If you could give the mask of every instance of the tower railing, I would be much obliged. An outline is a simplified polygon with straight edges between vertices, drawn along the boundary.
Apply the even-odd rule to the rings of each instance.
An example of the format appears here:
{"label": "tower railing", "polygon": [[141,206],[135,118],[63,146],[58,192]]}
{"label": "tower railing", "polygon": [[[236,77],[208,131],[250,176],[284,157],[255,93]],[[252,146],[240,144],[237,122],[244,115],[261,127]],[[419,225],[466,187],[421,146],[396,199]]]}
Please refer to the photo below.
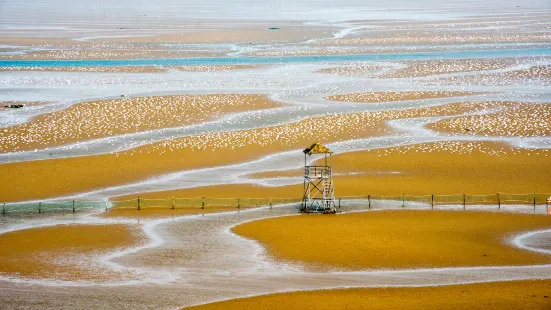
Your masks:
{"label": "tower railing", "polygon": [[328,179],[331,175],[331,167],[325,166],[306,166],[305,169],[305,175],[310,178],[322,178],[327,177]]}

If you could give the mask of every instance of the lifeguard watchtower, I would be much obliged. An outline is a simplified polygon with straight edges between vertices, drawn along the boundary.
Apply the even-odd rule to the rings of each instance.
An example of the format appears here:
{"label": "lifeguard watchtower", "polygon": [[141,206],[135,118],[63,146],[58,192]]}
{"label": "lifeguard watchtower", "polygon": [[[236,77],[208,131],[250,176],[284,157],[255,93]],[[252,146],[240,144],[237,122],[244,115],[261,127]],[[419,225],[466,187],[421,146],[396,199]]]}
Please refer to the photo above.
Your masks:
{"label": "lifeguard watchtower", "polygon": [[[336,213],[334,197],[334,192],[332,176],[331,159],[332,151],[326,147],[319,143],[314,143],[303,151],[305,155],[304,193],[300,211],[303,212],[311,212]],[[312,162],[324,158],[324,165],[312,165]]]}

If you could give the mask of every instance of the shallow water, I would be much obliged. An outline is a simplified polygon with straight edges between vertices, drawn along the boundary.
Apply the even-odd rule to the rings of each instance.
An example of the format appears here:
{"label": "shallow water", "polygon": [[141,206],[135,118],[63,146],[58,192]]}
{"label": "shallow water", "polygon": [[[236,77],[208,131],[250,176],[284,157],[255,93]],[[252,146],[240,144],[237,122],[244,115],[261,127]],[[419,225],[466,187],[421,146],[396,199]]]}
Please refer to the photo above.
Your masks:
{"label": "shallow water", "polygon": [[512,49],[496,50],[464,51],[388,54],[369,54],[298,56],[260,57],[245,56],[216,58],[203,57],[199,58],[175,59],[133,59],[115,60],[111,59],[93,60],[0,60],[0,68],[15,67],[83,67],[106,66],[183,66],[206,65],[251,65],[274,64],[305,63],[319,63],[345,61],[396,61],[419,60],[444,59],[486,58],[497,57],[528,57],[551,56],[551,48],[537,48],[535,49]]}
{"label": "shallow water", "polygon": [[[135,292],[139,291],[139,302],[150,307],[166,309],[218,300],[282,291],[345,287],[417,286],[540,278],[551,278],[551,268],[547,265],[538,266],[447,268],[404,270],[381,270],[350,272],[336,272],[320,273],[303,271],[300,266],[270,261],[264,254],[264,249],[255,242],[241,238],[231,233],[229,229],[236,224],[263,218],[297,214],[296,206],[282,206],[219,214],[210,214],[180,217],[158,220],[146,220],[142,227],[152,241],[143,246],[107,255],[98,259],[108,268],[123,269],[134,274],[134,278],[120,282],[85,283],[76,281],[64,282],[41,280],[1,279],[0,288],[14,292],[6,295],[3,302],[7,305],[17,303],[27,296],[22,304],[31,305],[40,299],[42,306],[69,307],[76,304],[83,308],[98,306],[95,296],[101,296],[100,305],[121,308],[131,308],[140,307],[135,300],[129,300],[124,296],[137,296]],[[550,237],[549,230],[517,236],[511,243],[526,249],[549,252]],[[366,211],[366,204],[342,203],[341,211]],[[377,207],[369,212],[397,208],[393,203],[379,202]],[[80,216],[77,222],[103,222],[88,216]],[[60,218],[51,218],[49,224],[62,223],[71,220]],[[520,206],[509,206],[519,212],[529,212],[527,208]],[[478,206],[478,210],[495,210],[495,206]],[[131,223],[138,220],[110,220],[105,221]],[[415,209],[429,209],[418,205]]]}

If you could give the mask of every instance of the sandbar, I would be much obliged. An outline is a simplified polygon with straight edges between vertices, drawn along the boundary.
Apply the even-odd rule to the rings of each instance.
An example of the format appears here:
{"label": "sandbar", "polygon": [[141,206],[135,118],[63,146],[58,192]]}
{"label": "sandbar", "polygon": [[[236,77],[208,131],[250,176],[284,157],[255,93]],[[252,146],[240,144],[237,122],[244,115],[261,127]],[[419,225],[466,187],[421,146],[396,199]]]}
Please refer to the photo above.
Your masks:
{"label": "sandbar", "polygon": [[217,117],[226,113],[273,108],[283,106],[261,95],[244,95],[222,94],[220,95],[188,95],[166,96],[136,97],[94,101],[75,104],[63,110],[38,116],[26,123],[5,128],[0,133],[0,152],[8,152],[39,149],[111,136],[172,127],[177,127],[204,122]]}
{"label": "sandbar", "polygon": [[476,310],[527,309],[542,310],[551,308],[551,280],[528,280],[526,281],[494,282],[458,285],[424,287],[368,288],[340,289],[282,293],[235,299],[186,308],[184,309],[283,309],[293,309],[298,305],[305,309],[327,310],[340,309],[412,309],[416,310],[429,309],[471,309]]}
{"label": "sandbar", "polygon": [[88,225],[78,225],[70,224],[28,229],[0,234],[0,274],[7,276],[14,276],[37,279],[76,280],[102,281],[111,279],[119,274],[112,271],[106,271],[92,261],[95,256],[130,247],[139,244],[144,237],[138,226],[122,224]]}
{"label": "sandbar", "polygon": [[[6,177],[14,181],[9,191],[3,191],[2,195],[7,202],[49,197],[73,193],[132,182],[168,172],[242,162],[281,151],[300,149],[316,140],[325,143],[367,137],[380,136],[390,133],[390,129],[385,126],[385,120],[425,116],[453,115],[502,105],[498,102],[467,102],[427,108],[372,112],[363,112],[318,116],[294,123],[248,130],[212,133],[167,140],[112,154],[23,162],[8,163],[0,165]],[[43,180],[55,180],[55,182],[47,182]],[[358,190],[358,186],[354,186],[354,191]]]}
{"label": "sandbar", "polygon": [[512,235],[529,230],[551,228],[551,217],[544,215],[466,211],[396,210],[390,211],[382,211],[342,214],[331,216],[313,214],[266,219],[245,223],[234,227],[232,231],[241,236],[258,241],[267,249],[267,255],[272,259],[299,264],[309,270],[346,270],[424,268],[471,266],[490,266],[546,264],[551,262],[551,256],[518,248],[508,244],[508,240]]}

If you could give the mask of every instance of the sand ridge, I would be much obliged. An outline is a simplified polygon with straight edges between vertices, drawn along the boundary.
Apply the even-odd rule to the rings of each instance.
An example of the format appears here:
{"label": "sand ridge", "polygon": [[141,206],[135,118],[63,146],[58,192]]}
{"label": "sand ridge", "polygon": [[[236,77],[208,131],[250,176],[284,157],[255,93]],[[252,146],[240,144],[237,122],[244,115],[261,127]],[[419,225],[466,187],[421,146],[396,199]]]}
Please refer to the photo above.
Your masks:
{"label": "sand ridge", "polygon": [[[144,179],[146,177],[179,170],[209,167],[240,162],[281,151],[303,147],[312,141],[320,141],[324,143],[366,137],[382,136],[390,131],[384,124],[387,120],[411,117],[449,115],[471,111],[483,110],[492,107],[499,106],[501,102],[467,102],[428,108],[326,115],[306,119],[295,123],[249,130],[210,133],[167,140],[112,154],[2,164],[5,174],[13,178],[16,190],[2,193],[6,201],[13,201],[70,194],[96,188],[116,185]],[[56,184],[42,182],[55,178]],[[75,174],[74,170],[82,173]]]}
{"label": "sand ridge", "polygon": [[485,93],[461,91],[406,91],[402,92],[375,92],[355,93],[330,96],[325,98],[326,100],[352,102],[368,103],[387,102],[393,102],[409,100],[432,99],[438,98],[459,97],[465,96],[480,95]]}
{"label": "sand ridge", "polygon": [[545,264],[551,261],[549,256],[512,247],[506,243],[509,235],[527,230],[547,228],[551,227],[551,218],[546,215],[535,215],[504,213],[454,211],[420,211],[398,210],[361,213],[352,213],[332,216],[316,215],[306,215],[268,219],[250,222],[235,227],[231,230],[238,235],[258,241],[266,247],[269,256],[275,259],[297,263],[310,270],[353,270],[409,268],[431,268],[457,266],[489,266]]}
{"label": "sand ridge", "polygon": [[222,95],[189,95],[136,97],[86,102],[73,105],[63,110],[38,116],[26,123],[5,128],[0,133],[0,152],[10,152],[49,147],[105,137],[165,128],[176,127],[200,123],[227,113],[281,107],[282,104],[272,101],[262,95]]}
{"label": "sand ridge", "polygon": [[81,225],[60,225],[48,227],[26,229],[17,231],[0,234],[0,240],[3,245],[0,250],[0,273],[4,276],[16,276],[26,278],[43,279],[93,281],[108,281],[122,275],[117,272],[104,270],[105,267],[91,262],[91,258],[116,250],[121,250],[141,243],[143,236],[140,229],[133,225],[121,224]]}
{"label": "sand ridge", "polygon": [[[451,142],[424,143],[414,145],[335,154],[332,156],[335,192],[336,197],[361,196],[365,198],[368,194],[396,197],[402,195],[459,195],[463,193],[495,196],[497,192],[518,194],[551,193],[546,181],[550,171],[551,153],[547,150],[518,149],[498,142]],[[269,171],[247,175],[250,183],[199,187],[184,189],[141,193],[119,197],[115,199],[134,199],[138,196],[147,199],[158,199],[170,197],[195,197],[204,195],[218,197],[283,197],[299,199],[302,195],[302,187],[303,169],[295,170]],[[267,186],[255,185],[253,181],[282,177],[296,177],[296,184],[281,186]],[[497,203],[492,200],[491,204]]]}
{"label": "sand ridge", "polygon": [[329,310],[343,308],[358,309],[362,308],[377,309],[473,309],[477,310],[500,309],[549,309],[551,305],[551,280],[534,280],[532,281],[513,281],[425,287],[389,288],[360,288],[308,291],[282,293],[235,299],[186,308],[184,309],[243,309],[252,308],[265,310],[270,309],[290,309],[296,307],[299,303],[304,309]]}
{"label": "sand ridge", "polygon": [[500,136],[515,136],[526,137],[547,136],[551,135],[551,103],[523,103],[509,105],[497,113],[450,118],[429,124],[425,127],[439,132],[450,133],[457,133],[469,135]]}

